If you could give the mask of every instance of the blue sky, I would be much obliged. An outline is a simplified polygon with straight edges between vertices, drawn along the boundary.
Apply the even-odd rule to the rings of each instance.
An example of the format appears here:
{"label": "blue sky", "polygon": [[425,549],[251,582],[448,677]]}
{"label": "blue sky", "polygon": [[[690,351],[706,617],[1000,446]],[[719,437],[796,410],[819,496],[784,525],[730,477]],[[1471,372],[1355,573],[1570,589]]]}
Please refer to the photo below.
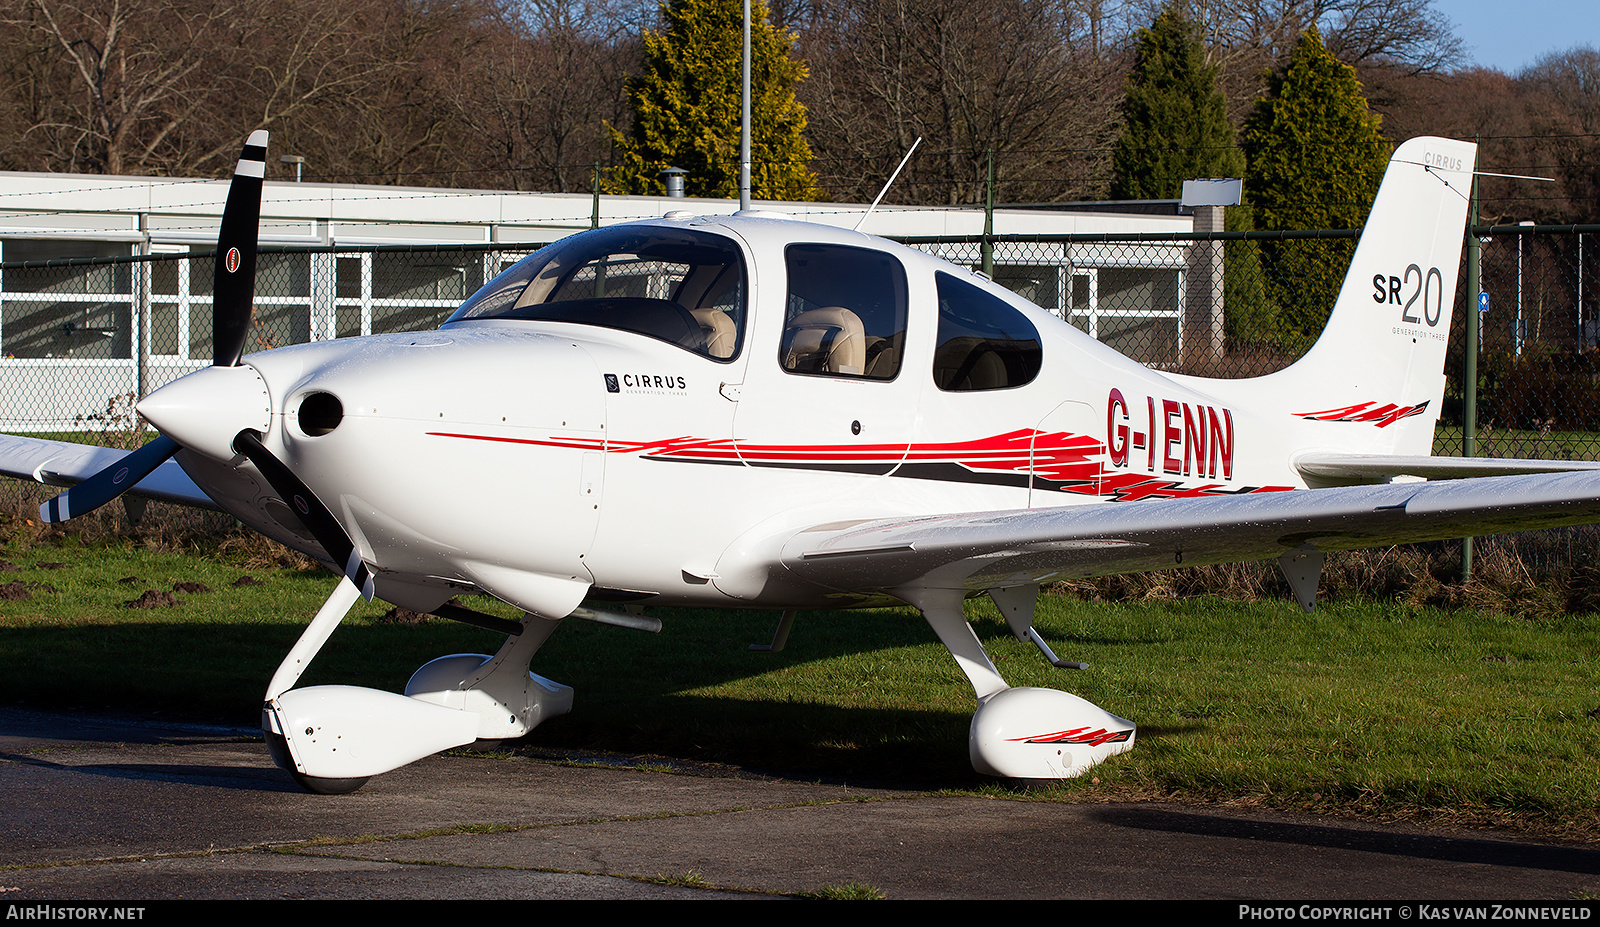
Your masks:
{"label": "blue sky", "polygon": [[1479,65],[1514,73],[1547,53],[1565,51],[1582,43],[1600,47],[1600,4],[1592,0],[1435,0],[1434,6],[1454,24],[1456,34],[1466,47],[1466,54]]}

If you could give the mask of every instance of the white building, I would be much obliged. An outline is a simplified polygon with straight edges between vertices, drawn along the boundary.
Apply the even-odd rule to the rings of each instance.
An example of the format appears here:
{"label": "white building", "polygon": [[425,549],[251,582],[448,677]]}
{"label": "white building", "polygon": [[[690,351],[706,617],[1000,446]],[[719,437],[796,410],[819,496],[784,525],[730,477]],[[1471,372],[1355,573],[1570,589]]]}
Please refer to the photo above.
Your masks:
{"label": "white building", "polygon": [[[95,427],[86,417],[102,413],[114,397],[139,396],[210,361],[210,262],[160,258],[213,250],[227,190],[227,181],[0,172],[0,303],[0,430],[39,432]],[[729,213],[738,207],[732,200],[533,193],[281,182],[268,182],[262,197],[261,245],[318,249],[262,254],[258,269],[256,349],[310,340],[433,327],[503,266],[544,244],[583,229],[682,210],[706,214]],[[1159,327],[1176,351],[1187,248],[1184,244],[1101,244],[1087,250],[1060,242],[996,243],[995,279],[1108,342],[1131,327]],[[1191,217],[999,209],[995,215],[995,235],[1189,233]],[[980,235],[985,221],[982,209],[888,206],[868,216],[861,230],[888,237]],[[854,227],[867,208],[861,204],[762,203],[757,207],[828,225]],[[978,243],[923,245],[958,263],[978,265]],[[82,258],[122,258],[114,263],[85,264]]]}

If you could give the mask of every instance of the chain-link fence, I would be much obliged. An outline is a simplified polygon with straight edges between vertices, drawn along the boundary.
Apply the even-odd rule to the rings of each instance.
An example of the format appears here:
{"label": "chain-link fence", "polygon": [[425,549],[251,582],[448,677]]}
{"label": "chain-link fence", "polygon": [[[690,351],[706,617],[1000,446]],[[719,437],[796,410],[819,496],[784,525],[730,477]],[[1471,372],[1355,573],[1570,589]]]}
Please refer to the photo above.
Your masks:
{"label": "chain-link fence", "polygon": [[[1320,332],[1355,245],[1355,232],[1157,234],[908,238],[907,243],[974,269],[987,267],[996,281],[1138,361],[1160,369],[1210,376],[1239,377],[1263,374],[1292,363]],[[175,253],[5,262],[0,272],[0,430],[30,433],[101,430],[130,414],[133,399],[210,362],[213,254],[209,248]],[[1456,298],[1447,394],[1435,452],[1461,453],[1463,338],[1468,318],[1482,320],[1477,452],[1486,455],[1600,459],[1600,312],[1594,304],[1596,227],[1510,227],[1479,228],[1483,290],[1490,295],[1486,313],[1469,304],[1465,266]],[[264,248],[259,263],[251,351],[314,340],[433,328],[492,275],[540,246],[523,244],[338,248]]]}

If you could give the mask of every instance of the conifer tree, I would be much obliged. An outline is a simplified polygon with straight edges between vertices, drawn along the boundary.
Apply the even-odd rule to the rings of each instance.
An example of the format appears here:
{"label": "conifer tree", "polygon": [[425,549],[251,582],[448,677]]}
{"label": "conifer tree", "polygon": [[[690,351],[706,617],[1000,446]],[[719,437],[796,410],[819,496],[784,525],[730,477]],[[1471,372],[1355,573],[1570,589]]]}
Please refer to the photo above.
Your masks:
{"label": "conifer tree", "polygon": [[1202,46],[1193,23],[1170,6],[1160,13],[1151,26],[1138,31],[1136,59],[1123,104],[1124,129],[1113,155],[1114,180],[1111,196],[1118,199],[1171,199],[1179,196],[1185,179],[1241,177],[1245,163],[1227,118],[1224,98],[1217,85],[1217,69],[1205,65]]}
{"label": "conifer tree", "polygon": [[[1353,229],[1362,227],[1387,164],[1389,145],[1378,133],[1379,118],[1369,110],[1355,72],[1327,51],[1316,28],[1304,32],[1284,71],[1272,80],[1269,98],[1261,99],[1244,126],[1243,141],[1248,160],[1244,187],[1258,227],[1266,229]],[[1308,347],[1322,331],[1352,257],[1355,244],[1349,240],[1263,241],[1262,256],[1275,287],[1278,312],[1276,339],[1283,348],[1298,353]]]}
{"label": "conifer tree", "polygon": [[[1122,107],[1124,127],[1112,159],[1114,177],[1111,195],[1116,199],[1173,199],[1181,195],[1183,180],[1206,178],[1238,178],[1244,175],[1245,161],[1228,118],[1225,99],[1218,85],[1218,68],[1207,66],[1196,26],[1172,5],[1163,10],[1151,25],[1138,31],[1136,57]],[[1228,341],[1235,347],[1259,341],[1256,333],[1273,329],[1276,311],[1266,293],[1255,241],[1226,242],[1224,300]],[[1241,205],[1227,209],[1227,231],[1248,231],[1253,227],[1249,206]]]}
{"label": "conifer tree", "polygon": [[[618,193],[659,194],[666,192],[659,171],[671,166],[687,170],[686,193],[692,196],[737,197],[739,181],[743,9],[740,0],[667,0],[661,7],[662,29],[645,33],[643,71],[627,88],[634,119],[628,136],[612,130],[619,163],[611,175],[611,190]],[[795,37],[769,25],[767,8],[761,0],[751,0],[752,197],[767,199],[810,200],[819,195],[809,165],[812,153],[803,138],[807,114],[795,95],[795,87],[807,74],[806,66],[791,55]]]}

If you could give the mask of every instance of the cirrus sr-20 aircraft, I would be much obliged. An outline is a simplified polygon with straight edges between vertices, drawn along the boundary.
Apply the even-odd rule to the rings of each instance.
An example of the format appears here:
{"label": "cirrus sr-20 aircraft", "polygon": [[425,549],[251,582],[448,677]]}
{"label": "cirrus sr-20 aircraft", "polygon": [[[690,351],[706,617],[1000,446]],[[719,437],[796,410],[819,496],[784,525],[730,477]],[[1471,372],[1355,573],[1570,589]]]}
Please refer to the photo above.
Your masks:
{"label": "cirrus sr-20 aircraft", "polygon": [[[1408,141],[1394,153],[1325,333],[1292,367],[1256,379],[1208,380],[1147,369],[971,271],[878,238],[758,212],[702,217],[679,213],[580,233],[536,252],[490,281],[435,331],[350,338],[241,355],[250,323],[265,131],[246,144],[223,216],[216,272],[214,364],[149,394],[137,409],[162,434],[133,453],[16,437],[0,438],[0,471],[73,488],[42,507],[52,522],[91,510],[125,492],[219,508],[334,569],[343,577],[267,686],[262,722],[274,760],[310,790],[337,793],[444,748],[521,735],[572,706],[572,689],[529,672],[530,660],[561,621],[575,617],[639,627],[660,626],[635,607],[661,604],[766,609],[796,610],[908,603],[920,611],[971,682],[977,702],[968,744],[975,769],[1002,777],[1066,778],[1134,745],[1135,725],[1062,690],[1008,687],[964,617],[963,599],[989,594],[1016,635],[1056,660],[1031,624],[1039,585],[1057,579],[1276,557],[1303,607],[1313,604],[1323,551],[1600,521],[1600,476],[1575,463],[1430,457],[1476,146],[1433,137]],[[403,694],[339,685],[294,688],[301,672],[360,595],[506,630],[499,653],[443,656],[418,669]],[[464,592],[484,592],[525,612],[517,624],[448,603]]]}

